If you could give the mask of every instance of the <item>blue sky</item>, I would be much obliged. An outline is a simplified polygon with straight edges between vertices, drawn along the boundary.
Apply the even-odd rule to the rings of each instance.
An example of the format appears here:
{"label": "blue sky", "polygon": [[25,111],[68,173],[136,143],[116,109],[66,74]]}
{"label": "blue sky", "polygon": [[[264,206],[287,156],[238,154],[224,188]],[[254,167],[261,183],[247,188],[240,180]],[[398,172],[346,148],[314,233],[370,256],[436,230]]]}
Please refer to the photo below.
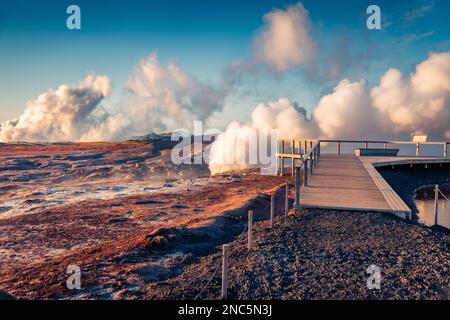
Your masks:
{"label": "blue sky", "polygon": [[[235,59],[250,60],[252,38],[263,23],[263,16],[274,8],[283,8],[296,1],[254,0],[245,1],[223,0],[192,1],[168,0],[159,2],[138,0],[118,1],[75,1],[47,0],[35,1],[5,1],[0,2],[0,121],[17,117],[22,113],[27,101],[52,88],[64,83],[76,83],[91,71],[106,75],[112,79],[114,93],[106,103],[113,104],[118,103],[124,84],[138,61],[156,50],[161,63],[174,60],[186,71],[208,82],[218,81],[222,70]],[[343,76],[355,81],[363,78],[373,85],[389,67],[395,67],[406,73],[411,72],[417,63],[425,59],[430,51],[445,51],[450,49],[448,21],[450,2],[444,0],[352,1],[348,0],[336,1],[304,0],[303,4],[310,14],[313,29],[312,33],[320,48],[319,55],[345,47],[348,58],[341,73],[334,79],[316,79],[300,68],[281,74],[261,73],[247,76],[227,101],[244,119],[259,101],[274,100],[284,95],[310,110],[324,93],[328,92]],[[369,4],[378,4],[382,11],[383,27],[382,31],[369,31],[366,27],[366,9]],[[71,4],[79,4],[82,14],[82,31],[69,31],[66,27],[66,7]]]}

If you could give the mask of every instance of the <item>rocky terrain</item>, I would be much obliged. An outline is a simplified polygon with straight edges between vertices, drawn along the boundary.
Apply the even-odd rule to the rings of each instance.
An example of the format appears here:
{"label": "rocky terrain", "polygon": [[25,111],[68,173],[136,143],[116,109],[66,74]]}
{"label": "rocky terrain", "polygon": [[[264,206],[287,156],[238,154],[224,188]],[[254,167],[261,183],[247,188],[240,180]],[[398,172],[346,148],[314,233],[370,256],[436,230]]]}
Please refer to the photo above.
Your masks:
{"label": "rocky terrain", "polygon": [[66,204],[73,203],[89,199],[105,199],[139,193],[147,193],[153,190],[160,190],[169,185],[171,181],[209,175],[209,171],[206,165],[186,166],[172,164],[170,147],[175,143],[169,141],[148,143],[137,141],[114,143],[76,143],[54,144],[0,144],[0,219],[19,215]]}
{"label": "rocky terrain", "polygon": [[[242,231],[249,206],[256,208],[266,206],[272,193],[285,181],[281,177],[262,176],[256,172],[211,177],[206,165],[175,165],[171,162],[169,145],[133,141],[120,143],[98,144],[0,145],[1,208],[0,219],[0,290],[19,298],[33,299],[40,298],[84,298],[109,299],[121,297],[121,290],[133,288],[144,297],[144,287],[150,282],[176,275],[201,256],[214,252],[219,244],[230,241]],[[83,291],[71,291],[66,288],[67,268],[71,264],[82,268]],[[171,268],[165,267],[171,260],[176,262]],[[260,218],[267,214],[267,207]]]}
{"label": "rocky terrain", "polygon": [[[299,212],[285,220],[280,218],[273,229],[269,228],[267,223],[259,223],[255,229],[254,248],[248,253],[246,235],[243,234],[230,244],[229,269],[229,299],[449,299],[450,295],[449,260],[450,256],[449,246],[450,234],[436,232],[429,228],[406,222],[394,217],[372,212],[336,212],[312,209]],[[191,266],[180,276],[165,281],[153,283],[147,287],[147,299],[220,299],[220,271],[213,273],[221,263],[221,254],[217,253],[204,258],[198,263]],[[370,265],[377,265],[381,270],[381,290],[369,290],[366,283],[369,275],[366,271]]]}
{"label": "rocky terrain", "polygon": [[[220,297],[220,246],[230,242],[229,294],[232,299],[449,299],[449,233],[377,213],[341,212],[318,210],[290,211],[290,218],[284,219],[284,185],[286,177],[263,176],[254,170],[211,176],[206,165],[174,165],[171,160],[171,142],[166,140],[148,141],[137,140],[118,143],[0,144],[0,299],[216,299]],[[413,189],[412,178],[403,172],[386,170],[383,175],[400,181],[394,187],[408,197]],[[371,265],[380,266],[382,273],[381,290],[368,290],[366,269]],[[255,215],[255,248],[248,253],[246,231],[248,210],[253,210]],[[67,268],[74,265],[81,269],[81,289],[68,289],[66,283],[69,276]],[[269,204],[271,194],[276,194],[277,222],[274,228],[268,228]]]}

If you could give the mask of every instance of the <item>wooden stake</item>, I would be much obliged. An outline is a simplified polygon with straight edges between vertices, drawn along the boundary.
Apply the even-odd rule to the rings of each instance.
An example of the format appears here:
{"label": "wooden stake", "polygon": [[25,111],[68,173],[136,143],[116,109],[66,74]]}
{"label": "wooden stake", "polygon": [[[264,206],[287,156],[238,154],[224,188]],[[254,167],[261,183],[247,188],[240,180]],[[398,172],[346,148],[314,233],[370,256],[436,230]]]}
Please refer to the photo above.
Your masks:
{"label": "wooden stake", "polygon": [[288,217],[289,207],[289,183],[290,182],[286,181],[285,192],[285,217]]}
{"label": "wooden stake", "polygon": [[439,185],[435,185],[435,226],[438,226],[438,209],[439,201],[438,203],[439,195]]}
{"label": "wooden stake", "polygon": [[304,186],[307,186],[308,179],[307,175],[308,177],[308,162],[309,161],[305,160],[304,165],[304,180],[303,182]]}
{"label": "wooden stake", "polygon": [[275,208],[275,197],[273,194],[271,197],[270,218],[270,225],[272,228],[274,224]]}
{"label": "wooden stake", "polygon": [[295,201],[294,205],[296,209],[299,209],[300,207],[300,167],[296,167],[295,178]]}

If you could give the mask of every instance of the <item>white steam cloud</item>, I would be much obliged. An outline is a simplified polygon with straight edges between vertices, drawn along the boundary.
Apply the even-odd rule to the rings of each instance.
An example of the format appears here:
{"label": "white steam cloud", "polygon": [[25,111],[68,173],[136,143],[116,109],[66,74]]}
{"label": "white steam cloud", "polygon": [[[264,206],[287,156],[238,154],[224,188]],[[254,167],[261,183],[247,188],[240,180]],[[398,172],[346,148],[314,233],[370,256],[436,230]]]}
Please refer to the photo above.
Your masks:
{"label": "white steam cloud", "polygon": [[[261,148],[255,141],[259,133],[267,133],[269,137],[271,130],[278,130],[278,138],[287,138],[311,136],[317,132],[316,125],[307,119],[305,109],[299,107],[294,103],[285,98],[282,98],[267,104],[261,103],[253,110],[250,123],[242,124],[236,121],[229,124],[225,131],[219,135],[211,147],[209,159],[209,167],[212,174],[234,170],[240,170],[249,167],[250,160],[245,158],[246,153],[250,157],[256,157],[262,151],[257,148]],[[260,159],[254,159],[251,164],[261,163]],[[248,141],[253,141],[253,143],[244,144]]]}
{"label": "white steam cloud", "polygon": [[406,78],[402,77],[400,71],[396,69],[391,69],[386,72],[382,78],[379,85],[371,90],[371,95],[375,109],[386,118],[383,123],[389,126],[384,126],[385,131],[391,131],[394,133],[400,133],[405,132],[410,133],[418,131],[429,132],[434,132],[441,136],[450,129],[450,52],[439,53],[431,54],[428,59],[418,64],[414,73]]}
{"label": "white steam cloud", "polygon": [[308,11],[304,8],[302,3],[289,6],[286,10],[275,9],[264,16],[265,25],[258,31],[253,43],[255,56],[257,62],[264,63],[271,67],[278,72],[282,72],[288,69],[310,61],[314,54],[316,45],[310,36],[310,20]]}
{"label": "white steam cloud", "polygon": [[109,79],[105,76],[89,75],[78,84],[73,86],[62,85],[39,96],[36,100],[28,102],[27,107],[22,115],[17,119],[4,122],[0,124],[0,141],[99,141],[125,139],[135,135],[147,134],[152,131],[170,131],[182,127],[191,128],[194,120],[205,120],[213,113],[220,110],[229,91],[233,85],[232,81],[224,78],[218,88],[200,81],[195,77],[186,73],[174,63],[164,66],[159,63],[156,54],[152,53],[149,57],[141,61],[130,76],[127,85],[128,93],[125,100],[125,105],[117,111],[112,111],[104,108],[101,104],[105,97],[109,95],[111,88]]}
{"label": "white steam cloud", "polygon": [[[264,15],[264,25],[257,31],[253,43],[255,59],[250,65],[241,61],[230,65],[217,85],[207,83],[184,71],[174,61],[164,65],[159,62],[155,52],[140,61],[129,77],[126,86],[127,95],[123,99],[123,105],[115,112],[101,105],[111,90],[110,80],[105,76],[90,74],[77,85],[62,85],[41,95],[36,99],[28,102],[25,110],[19,118],[0,124],[0,141],[86,141],[115,140],[156,131],[170,131],[182,127],[190,129],[194,120],[207,120],[216,112],[221,110],[228,95],[240,78],[240,72],[249,72],[254,66],[254,62],[262,63],[279,73],[312,61],[317,52],[317,46],[310,35],[311,23],[308,11],[299,3],[282,10],[276,9]],[[428,58],[417,65],[413,74],[403,76],[399,70],[391,68],[382,76],[378,85],[369,88],[364,80],[353,82],[348,79],[341,80],[330,93],[325,95],[319,100],[310,117],[303,108],[286,98],[257,105],[248,123],[233,122],[228,129],[244,128],[253,129],[277,129],[282,137],[354,138],[379,135],[404,135],[422,131],[434,136],[450,138],[450,52],[431,53]],[[223,149],[213,145],[210,164],[212,168],[227,151],[226,142]],[[218,140],[227,137],[226,131]]]}
{"label": "white steam cloud", "polygon": [[172,61],[165,67],[160,64],[154,52],[149,57],[141,61],[127,82],[127,88],[131,94],[128,101],[127,113],[132,120],[133,129],[137,132],[147,132],[152,130],[163,131],[173,130],[181,126],[191,128],[194,120],[205,120],[214,112],[223,108],[224,100],[230,89],[231,85],[224,81],[218,88],[200,81],[194,76],[186,73]]}
{"label": "white steam cloud", "polygon": [[94,74],[90,74],[78,84],[74,86],[62,85],[55,89],[42,94],[35,100],[29,101],[24,112],[18,119],[4,122],[0,126],[0,141],[59,141],[76,140],[93,126],[97,125],[95,112],[99,111],[99,105],[104,98],[109,95],[111,87],[109,79],[105,76],[99,76]]}
{"label": "white steam cloud", "polygon": [[[217,140],[222,141],[227,137],[240,135],[237,133],[229,133],[230,129],[242,128],[263,129],[267,130],[278,129],[281,137],[287,139],[295,137],[308,138],[359,138],[374,135],[383,135],[388,136],[424,132],[440,137],[450,138],[450,52],[430,54],[429,58],[417,65],[415,71],[407,78],[403,78],[399,70],[393,69],[388,70],[382,77],[379,85],[369,90],[366,86],[365,81],[351,82],[347,79],[342,80],[333,90],[333,92],[322,97],[313,111],[311,118],[307,118],[305,110],[285,98],[266,104],[260,104],[253,110],[251,122],[243,124],[234,122]],[[228,151],[234,149],[234,139],[230,139],[228,143],[214,144],[211,149],[210,160],[209,164],[212,174],[243,167],[242,163],[238,165],[222,165]]]}
{"label": "white steam cloud", "polygon": [[314,111],[313,115],[314,121],[320,130],[320,135],[327,138],[348,137],[355,137],[372,133],[375,123],[377,123],[376,114],[371,105],[370,98],[366,90],[365,83],[363,80],[359,82],[351,82],[347,79],[343,79],[333,90],[333,92],[322,97]]}

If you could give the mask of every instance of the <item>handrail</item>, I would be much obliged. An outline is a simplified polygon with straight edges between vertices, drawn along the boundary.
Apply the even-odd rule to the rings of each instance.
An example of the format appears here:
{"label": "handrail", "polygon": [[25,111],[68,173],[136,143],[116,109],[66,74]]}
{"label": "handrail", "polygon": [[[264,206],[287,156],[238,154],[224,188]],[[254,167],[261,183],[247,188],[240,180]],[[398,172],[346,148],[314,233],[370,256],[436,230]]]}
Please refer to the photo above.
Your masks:
{"label": "handrail", "polygon": [[446,201],[450,202],[450,201],[443,192],[439,189],[438,190],[439,192],[443,197]]}
{"label": "handrail", "polygon": [[[389,140],[348,140],[326,139],[320,139],[316,141],[318,141],[328,143],[335,143],[339,142],[344,143],[362,143],[381,144],[385,144],[383,143],[392,144],[410,144],[414,145],[418,144],[425,145],[437,145],[450,144],[450,141],[429,141],[421,142],[411,141]],[[286,141],[290,141],[287,138]],[[306,140],[308,139],[303,139]]]}
{"label": "handrail", "polygon": [[[409,141],[403,141],[395,140],[391,141],[387,140],[350,140],[342,139],[344,140],[328,139],[309,139],[311,138],[301,139],[298,138],[294,139],[284,139],[280,140],[284,145],[284,141],[297,142],[314,142],[319,144],[322,143],[337,143],[337,154],[340,154],[341,148],[341,143],[364,144],[366,149],[371,144],[383,144],[386,150],[389,144],[394,145],[416,145],[416,156],[420,156],[420,147],[424,145],[439,145],[443,146],[443,157],[447,159],[447,147],[450,143],[449,141],[427,141],[423,142]],[[286,155],[288,154],[283,154],[283,158],[293,158]]]}
{"label": "handrail", "polygon": [[[277,159],[280,159],[281,165],[279,166],[280,170],[280,175],[283,176],[284,166],[284,159],[291,159],[292,163],[292,175],[294,175],[296,169],[304,168],[305,176],[305,183],[307,179],[308,163],[309,160],[310,166],[310,171],[313,175],[313,171],[316,166],[320,156],[320,141],[316,140],[295,140],[293,139],[289,141],[292,142],[292,153],[284,153],[285,140],[281,140],[281,152],[277,153]],[[299,142],[299,146],[298,153],[295,152],[295,148],[296,142]],[[301,152],[302,148],[302,143],[304,143],[304,153]],[[296,161],[300,162],[296,165],[295,163]]]}
{"label": "handrail", "polygon": [[[304,139],[295,139],[284,139],[280,140],[281,144],[281,152],[277,152],[277,159],[281,160],[280,170],[281,169],[280,175],[283,176],[284,163],[284,159],[292,159],[292,175],[295,175],[295,197],[294,208],[300,208],[300,179],[301,169],[303,166],[303,186],[308,187],[308,161],[310,165],[310,175],[314,174],[313,168],[315,168],[320,160],[321,152],[321,143],[337,143],[337,153],[339,156],[341,149],[341,143],[364,143],[366,150],[369,146],[369,144],[384,144],[384,148],[387,149],[387,144],[401,144],[416,145],[416,156],[420,156],[420,145],[443,145],[443,152],[444,158],[447,158],[447,146],[450,142],[438,142],[434,141],[430,142],[400,141],[361,140],[354,140]],[[292,153],[285,153],[285,143],[286,141],[291,143]],[[296,151],[296,144],[298,141],[298,154]],[[304,152],[302,155],[302,146],[304,142]],[[299,165],[295,165],[295,161],[299,161]],[[309,145],[309,152],[308,149],[308,143]]]}
{"label": "handrail", "polygon": [[[310,160],[314,153],[319,147],[320,149],[320,143],[316,142],[306,155],[298,153],[299,154],[293,153],[277,153],[277,157],[282,159],[285,158],[301,160],[301,165],[300,163],[299,168],[303,166],[306,160]],[[309,142],[313,140],[300,140],[303,141],[307,141]],[[289,140],[292,141],[294,140]]]}

